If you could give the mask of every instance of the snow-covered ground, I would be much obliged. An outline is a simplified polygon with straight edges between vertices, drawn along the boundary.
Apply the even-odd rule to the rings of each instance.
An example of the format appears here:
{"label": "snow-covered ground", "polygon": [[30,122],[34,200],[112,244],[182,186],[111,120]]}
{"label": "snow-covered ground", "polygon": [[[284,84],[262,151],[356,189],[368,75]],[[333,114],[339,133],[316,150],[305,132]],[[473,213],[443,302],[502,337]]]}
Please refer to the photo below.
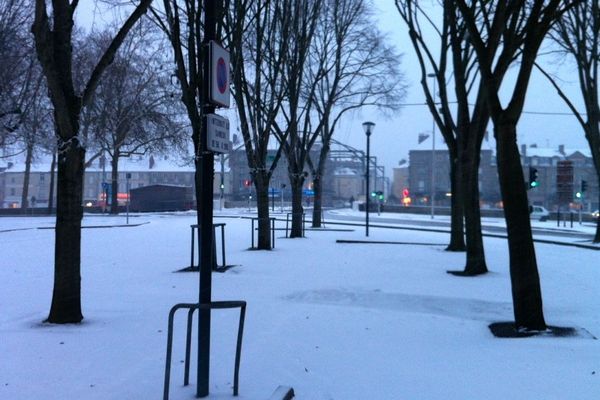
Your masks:
{"label": "snow-covered ground", "polygon": [[[506,239],[484,238],[490,274],[474,278],[459,278],[444,273],[448,269],[463,269],[465,254],[443,252],[448,234],[371,228],[370,239],[415,243],[409,245],[338,244],[335,239],[364,239],[364,228],[345,227],[353,231],[307,231],[307,239],[284,239],[278,230],[275,251],[250,251],[250,220],[233,217],[216,219],[226,223],[227,263],[239,265],[223,274],[213,273],[213,300],[246,300],[248,304],[240,376],[240,399],[266,400],[278,385],[292,385],[298,399],[461,399],[597,399],[600,394],[600,342],[592,338],[600,335],[600,272],[595,251],[536,243],[547,323],[580,328],[580,336],[563,338],[496,339],[487,328],[490,322],[512,320]],[[194,214],[133,216],[130,222],[139,226],[83,229],[82,274],[83,323],[72,327],[41,324],[48,312],[52,291],[54,230],[36,228],[54,226],[52,217],[0,217],[0,399],[157,399],[162,398],[168,310],[178,302],[195,302],[198,295],[198,273],[173,273],[189,264],[190,224],[196,223]],[[238,311],[213,311],[210,399],[231,398]],[[171,399],[194,399],[195,383],[183,388],[184,312],[177,318],[171,384]],[[124,225],[124,217],[86,216],[83,226]]]}

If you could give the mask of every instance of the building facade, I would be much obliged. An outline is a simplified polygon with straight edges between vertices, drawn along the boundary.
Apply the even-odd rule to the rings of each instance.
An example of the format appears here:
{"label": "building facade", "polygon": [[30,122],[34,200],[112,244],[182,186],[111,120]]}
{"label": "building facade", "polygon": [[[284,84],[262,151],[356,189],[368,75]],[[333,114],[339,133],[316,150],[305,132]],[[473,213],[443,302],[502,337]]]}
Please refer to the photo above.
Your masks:
{"label": "building facade", "polygon": [[[557,210],[559,206],[563,208],[577,209],[581,206],[584,211],[598,210],[598,180],[590,150],[567,149],[562,145],[555,149],[539,148],[534,144],[529,146],[522,145],[520,149],[524,180],[528,185],[530,168],[535,168],[537,172],[537,186],[528,190],[530,204],[543,206],[550,210]],[[429,205],[431,194],[432,149],[418,149],[409,151],[408,184],[413,205]],[[479,171],[479,186],[482,207],[502,207],[502,203],[497,171],[496,158],[492,149],[484,148],[481,152],[481,159]],[[450,163],[448,150],[435,150],[434,182],[435,204],[441,206],[450,206]],[[573,201],[560,205],[557,180],[559,161],[570,161],[573,168],[573,173],[570,179],[570,187],[573,192],[568,195]],[[581,181],[586,181],[587,189],[579,199],[576,194],[581,191]],[[395,176],[394,187],[402,185],[401,176]],[[428,146],[425,140],[424,147]]]}

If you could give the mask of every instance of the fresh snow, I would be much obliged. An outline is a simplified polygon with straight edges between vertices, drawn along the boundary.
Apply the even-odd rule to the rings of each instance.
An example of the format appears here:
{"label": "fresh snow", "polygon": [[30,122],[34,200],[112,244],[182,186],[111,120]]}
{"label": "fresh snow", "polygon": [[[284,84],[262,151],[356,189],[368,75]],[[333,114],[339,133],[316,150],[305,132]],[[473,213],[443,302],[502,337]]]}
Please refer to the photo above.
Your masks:
{"label": "fresh snow", "polygon": [[[335,239],[365,240],[364,227],[325,226],[353,231],[306,231],[306,238],[285,239],[283,230],[277,231],[274,251],[250,251],[250,221],[226,209],[214,221],[226,223],[227,263],[238,265],[225,273],[213,273],[213,300],[244,300],[248,301],[240,374],[240,399],[264,400],[280,385],[293,387],[298,399],[422,399],[426,400],[511,399],[597,399],[600,393],[600,343],[593,337],[600,335],[600,270],[594,250],[536,243],[546,319],[550,325],[577,327],[579,336],[563,338],[537,337],[522,339],[495,339],[486,327],[492,322],[513,320],[506,239],[484,237],[489,274],[472,279],[449,276],[445,270],[464,268],[464,253],[444,252],[449,234],[371,227],[370,240],[411,242],[415,245],[338,244]],[[53,217],[0,217],[0,399],[161,399],[163,390],[168,310],[176,303],[198,301],[198,273],[173,273],[190,264],[190,224],[197,223],[194,213],[138,215],[129,218],[134,227],[92,228],[82,230],[82,305],[85,318],[82,324],[62,326],[43,324],[49,309],[53,283],[54,229]],[[210,399],[232,398],[233,370],[238,310],[215,310],[212,321]],[[190,386],[182,387],[186,311],[177,315],[171,381],[171,399],[195,399],[195,338]],[[125,225],[125,216],[85,216],[83,226]],[[344,210],[338,217],[364,214]],[[502,226],[500,219],[486,222]],[[592,227],[580,229],[591,234]]]}

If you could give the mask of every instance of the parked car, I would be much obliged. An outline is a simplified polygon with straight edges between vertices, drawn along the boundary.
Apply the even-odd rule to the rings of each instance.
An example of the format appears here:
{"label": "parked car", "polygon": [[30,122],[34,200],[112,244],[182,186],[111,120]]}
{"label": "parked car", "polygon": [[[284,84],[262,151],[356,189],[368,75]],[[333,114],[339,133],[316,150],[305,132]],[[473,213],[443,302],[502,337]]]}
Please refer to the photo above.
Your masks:
{"label": "parked car", "polygon": [[541,221],[546,221],[548,218],[550,214],[548,210],[545,208],[546,207],[533,205],[534,206],[530,206],[530,218],[533,219],[538,219]]}
{"label": "parked car", "polygon": [[595,211],[591,213],[592,217],[597,218],[600,216],[600,214],[599,210],[595,210]]}

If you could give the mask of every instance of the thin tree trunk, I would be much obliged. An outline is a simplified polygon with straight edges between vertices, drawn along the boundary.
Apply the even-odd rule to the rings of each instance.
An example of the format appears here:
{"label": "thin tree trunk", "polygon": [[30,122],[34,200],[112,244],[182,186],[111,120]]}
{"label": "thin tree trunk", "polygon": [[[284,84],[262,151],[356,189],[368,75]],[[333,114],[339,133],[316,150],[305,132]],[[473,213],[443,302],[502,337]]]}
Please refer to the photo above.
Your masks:
{"label": "thin tree trunk", "polygon": [[450,242],[445,251],[465,251],[464,228],[463,193],[460,182],[463,179],[462,174],[462,164],[457,160],[457,156],[449,152],[450,156],[450,164],[451,198],[451,229]]}
{"label": "thin tree trunk", "polygon": [[77,323],[82,320],[81,303],[80,249],[81,245],[81,222],[83,214],[82,200],[85,152],[80,146],[68,146],[64,153],[59,154],[57,184],[57,206],[55,240],[55,270],[53,294],[50,312],[47,321],[51,323]]}
{"label": "thin tree trunk", "polygon": [[29,187],[31,167],[33,156],[33,145],[28,144],[26,150],[25,170],[24,175],[24,179],[22,191],[21,202],[21,209],[26,210],[29,206]]}
{"label": "thin tree trunk", "polygon": [[53,203],[55,180],[56,158],[56,152],[53,152],[52,157],[50,172],[50,184],[49,188],[48,207],[48,214],[52,214],[53,210]]}
{"label": "thin tree trunk", "polygon": [[323,194],[322,186],[321,171],[317,169],[317,172],[313,179],[314,202],[313,206],[312,225],[313,228],[320,228],[322,224],[322,214],[323,210],[322,203],[322,192]]}
{"label": "thin tree trunk", "polygon": [[[586,133],[586,137],[591,151],[596,173],[596,179],[600,188],[600,128],[598,119],[591,112],[584,127]],[[595,243],[600,243],[600,218],[597,218],[595,235],[593,241]],[[589,105],[587,109],[596,110],[598,115],[600,115],[600,110],[596,107]],[[599,195],[600,197],[600,190]]]}
{"label": "thin tree trunk", "polygon": [[[596,226],[596,232],[593,241],[595,243],[600,243],[600,217],[597,217]],[[599,192],[599,198],[600,196],[600,190]],[[600,198],[599,200],[599,205],[600,203]],[[599,180],[600,182],[600,179]]]}
{"label": "thin tree trunk", "polygon": [[256,192],[258,223],[258,249],[263,250],[269,250],[272,248],[271,239],[271,233],[269,207],[269,180],[266,173],[257,173],[254,177],[254,181]]}
{"label": "thin tree trunk", "polygon": [[111,201],[110,214],[119,214],[118,201],[118,169],[119,153],[116,149],[111,160]]}
{"label": "thin tree trunk", "polygon": [[304,210],[302,204],[302,193],[304,178],[302,177],[290,177],[291,188],[292,196],[292,222],[291,227],[290,238],[303,237],[303,218]]}
{"label": "thin tree trunk", "polygon": [[537,330],[547,329],[543,314],[542,297],[529,215],[528,202],[516,137],[516,125],[509,122],[495,124],[497,145],[498,169],[499,178],[508,236],[510,271],[513,302],[516,329]]}

